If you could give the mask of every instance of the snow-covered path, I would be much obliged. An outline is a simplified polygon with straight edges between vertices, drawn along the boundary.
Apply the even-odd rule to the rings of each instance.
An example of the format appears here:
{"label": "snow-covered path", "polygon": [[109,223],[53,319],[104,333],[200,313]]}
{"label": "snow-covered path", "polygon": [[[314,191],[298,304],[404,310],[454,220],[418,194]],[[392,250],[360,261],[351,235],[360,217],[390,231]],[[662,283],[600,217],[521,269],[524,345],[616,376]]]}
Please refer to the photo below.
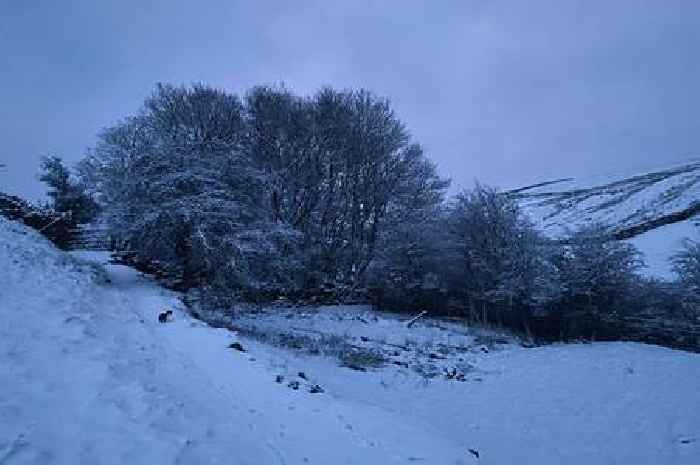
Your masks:
{"label": "snow-covered path", "polygon": [[[105,265],[111,282],[100,284],[99,273],[84,259],[104,261],[107,257],[97,254],[77,258],[58,251],[31,231],[0,219],[0,465],[49,464],[338,464],[539,464],[656,464],[693,465],[700,463],[700,355],[635,344],[598,344],[503,350],[474,359],[478,382],[425,381],[398,366],[359,374],[323,357],[304,357],[243,339],[247,353],[226,349],[235,336],[226,330],[210,328],[182,313],[177,296],[127,267]],[[277,373],[288,375],[303,370],[327,392],[313,395],[305,389],[295,391],[275,382]],[[175,308],[175,322],[158,324],[156,315],[165,308]],[[480,451],[481,461],[466,451],[469,447]]]}
{"label": "snow-covered path", "polygon": [[[207,327],[180,312],[177,297],[127,267],[107,266],[111,283],[100,287],[90,282],[83,271],[67,272],[66,268],[79,267],[49,248],[15,248],[0,256],[0,260],[9,263],[0,300],[0,464],[207,464],[344,464],[461,463],[465,453],[458,445],[443,439],[427,425],[406,424],[401,418],[380,409],[363,407],[303,390],[294,391],[274,382],[274,372],[249,354],[226,349],[232,333]],[[165,307],[176,308],[174,323],[158,324],[156,316]]]}

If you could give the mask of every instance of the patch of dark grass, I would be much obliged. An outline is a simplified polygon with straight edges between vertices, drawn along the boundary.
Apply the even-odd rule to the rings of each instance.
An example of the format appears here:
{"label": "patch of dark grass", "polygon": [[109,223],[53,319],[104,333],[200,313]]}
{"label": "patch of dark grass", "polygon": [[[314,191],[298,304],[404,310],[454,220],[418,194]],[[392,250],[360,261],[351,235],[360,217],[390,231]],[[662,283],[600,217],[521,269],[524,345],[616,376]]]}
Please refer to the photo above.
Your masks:
{"label": "patch of dark grass", "polygon": [[350,343],[349,338],[336,335],[328,335],[322,334],[311,336],[258,328],[257,326],[249,326],[239,327],[231,324],[228,328],[237,331],[240,335],[251,338],[263,343],[277,347],[301,352],[310,355],[323,355],[337,358],[343,366],[361,371],[373,368],[378,368],[384,365],[388,359],[379,351],[357,346]]}
{"label": "patch of dark grass", "polygon": [[342,365],[352,369],[358,369],[378,368],[383,366],[387,361],[386,357],[381,352],[364,348],[359,348],[352,346],[346,347],[337,355]]}

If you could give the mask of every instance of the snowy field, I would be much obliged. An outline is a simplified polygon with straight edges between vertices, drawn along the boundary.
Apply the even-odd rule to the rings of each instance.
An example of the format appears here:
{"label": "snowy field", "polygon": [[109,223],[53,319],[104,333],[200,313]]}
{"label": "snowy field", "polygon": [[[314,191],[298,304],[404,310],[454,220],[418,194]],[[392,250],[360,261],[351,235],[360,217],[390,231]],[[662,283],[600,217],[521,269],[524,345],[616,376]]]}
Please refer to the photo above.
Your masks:
{"label": "snowy field", "polygon": [[[69,255],[58,251],[32,231],[0,218],[0,464],[385,464],[700,464],[700,355],[631,343],[608,343],[522,348],[509,336],[481,331],[452,322],[424,319],[407,329],[402,317],[373,313],[363,308],[282,309],[239,318],[240,333],[211,328],[184,314],[178,296],[129,268],[105,264],[104,254]],[[263,343],[258,334],[289,333],[380,353],[385,361],[362,371],[342,366],[337,357]],[[165,308],[175,309],[174,321],[160,325],[156,315]],[[460,369],[465,375],[462,381],[447,376],[451,369]],[[226,348],[233,341],[241,342],[246,352]],[[323,392],[310,392],[317,384]]]}

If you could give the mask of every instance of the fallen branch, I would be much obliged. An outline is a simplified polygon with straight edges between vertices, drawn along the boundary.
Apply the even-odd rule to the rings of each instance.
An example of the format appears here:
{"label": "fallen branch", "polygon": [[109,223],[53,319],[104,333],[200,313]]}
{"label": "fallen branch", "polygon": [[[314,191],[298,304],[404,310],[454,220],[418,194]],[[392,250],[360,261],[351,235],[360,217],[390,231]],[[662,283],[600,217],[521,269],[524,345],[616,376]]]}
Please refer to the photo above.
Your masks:
{"label": "fallen branch", "polygon": [[418,320],[427,314],[428,312],[424,310],[425,311],[422,311],[416,316],[407,322],[407,328],[409,328]]}

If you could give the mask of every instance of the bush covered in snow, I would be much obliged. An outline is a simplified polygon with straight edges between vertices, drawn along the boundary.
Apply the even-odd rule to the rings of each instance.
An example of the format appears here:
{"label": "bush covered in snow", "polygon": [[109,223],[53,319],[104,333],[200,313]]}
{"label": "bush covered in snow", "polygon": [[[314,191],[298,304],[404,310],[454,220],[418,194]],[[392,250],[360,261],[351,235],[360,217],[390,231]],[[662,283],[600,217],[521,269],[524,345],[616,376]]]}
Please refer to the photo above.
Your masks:
{"label": "bush covered in snow", "polygon": [[689,290],[696,292],[700,292],[700,243],[690,239],[686,239],[681,250],[673,257],[674,270],[678,276],[680,282],[684,284]]}
{"label": "bush covered in snow", "polygon": [[611,239],[606,229],[599,225],[591,225],[574,232],[566,243],[558,246],[551,258],[559,286],[559,295],[548,306],[549,314],[563,322],[561,331],[575,335],[590,335],[599,331],[602,317],[628,313],[632,310],[630,303],[639,279],[637,272],[642,265],[640,254],[632,244]]}
{"label": "bush covered in snow", "polygon": [[673,256],[672,261],[674,270],[678,278],[678,282],[683,293],[683,306],[686,311],[694,316],[700,317],[700,243],[691,239],[686,239],[681,250],[680,250]]}

